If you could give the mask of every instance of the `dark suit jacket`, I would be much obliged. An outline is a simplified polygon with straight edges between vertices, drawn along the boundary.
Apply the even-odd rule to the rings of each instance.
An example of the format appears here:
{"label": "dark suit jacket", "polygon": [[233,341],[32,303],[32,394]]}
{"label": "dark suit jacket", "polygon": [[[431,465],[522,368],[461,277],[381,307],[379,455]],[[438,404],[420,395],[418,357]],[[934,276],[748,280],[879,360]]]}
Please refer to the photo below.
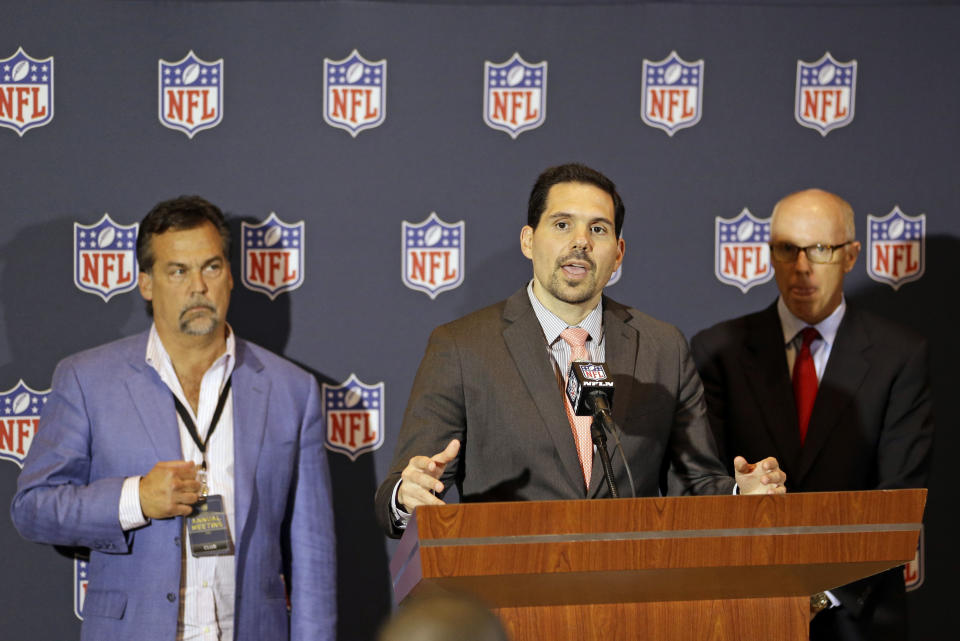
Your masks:
{"label": "dark suit jacket", "polygon": [[[175,639],[180,605],[182,518],[155,519],[143,527],[123,532],[118,513],[122,483],[125,477],[146,474],[156,462],[183,458],[172,394],[146,359],[147,332],[68,357],[56,367],[51,393],[25,461],[11,509],[14,524],[24,537],[38,542],[91,548],[81,640],[130,639]],[[317,381],[295,365],[253,344],[236,339],[236,362],[232,377],[234,419],[235,521],[229,525],[235,542],[236,567],[235,640],[331,640],[335,637],[336,577],[332,502]],[[292,608],[288,617],[285,587],[289,590]]]}
{"label": "dark suit jacket", "polygon": [[[434,330],[414,382],[390,471],[378,490],[376,500],[378,519],[392,537],[401,534],[392,525],[389,506],[393,489],[411,456],[439,453],[453,437],[461,440],[459,459],[447,466],[442,480],[447,488],[456,483],[462,501],[580,499],[605,495],[601,465],[595,456],[589,492],[584,487],[573,436],[564,408],[562,394],[541,328],[524,287],[510,298]],[[719,494],[732,492],[733,482],[720,463],[706,417],[702,388],[683,336],[676,328],[606,298],[602,299],[606,360],[616,384],[613,406],[614,419],[623,431],[622,440],[638,496],[656,496],[661,489],[672,494]],[[614,473],[621,496],[632,496],[621,458],[613,454]]]}
{"label": "dark suit jacket", "polygon": [[[705,388],[710,421],[724,462],[739,454],[753,461],[759,456],[776,456],[787,477],[787,491],[835,491],[922,487],[926,483],[933,432],[932,403],[928,382],[925,340],[905,328],[848,305],[819,386],[805,443],[801,446],[790,375],[788,371],[781,325],[775,304],[765,310],[719,324],[696,335],[690,344]],[[905,604],[902,573],[896,569],[833,591],[844,606],[821,613],[812,621],[811,639],[905,639]]]}

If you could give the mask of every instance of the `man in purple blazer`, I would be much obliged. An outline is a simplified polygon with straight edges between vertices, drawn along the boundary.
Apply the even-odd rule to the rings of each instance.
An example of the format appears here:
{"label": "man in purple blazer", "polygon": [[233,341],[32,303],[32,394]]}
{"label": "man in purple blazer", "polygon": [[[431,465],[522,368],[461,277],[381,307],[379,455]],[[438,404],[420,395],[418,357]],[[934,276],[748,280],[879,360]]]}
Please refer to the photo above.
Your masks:
{"label": "man in purple blazer", "polygon": [[[10,511],[22,536],[41,543],[91,548],[81,639],[332,640],[335,635],[335,558],[333,516],[318,389],[312,376],[285,360],[234,335],[225,320],[233,282],[229,267],[229,230],[219,209],[199,197],[183,197],[158,204],[141,223],[137,246],[140,291],[154,320],[149,331],[68,357],[55,368],[51,394],[21,474]],[[226,527],[204,535],[210,523]]]}

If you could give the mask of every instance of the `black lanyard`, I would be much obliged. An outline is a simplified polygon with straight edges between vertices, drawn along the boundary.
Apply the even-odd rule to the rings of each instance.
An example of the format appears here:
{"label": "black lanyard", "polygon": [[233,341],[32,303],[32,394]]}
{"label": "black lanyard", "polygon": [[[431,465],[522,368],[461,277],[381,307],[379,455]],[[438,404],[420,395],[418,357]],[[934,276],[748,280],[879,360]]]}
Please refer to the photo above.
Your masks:
{"label": "black lanyard", "polygon": [[190,435],[203,456],[202,469],[206,469],[206,460],[205,453],[206,447],[218,423],[231,387],[232,376],[225,385],[219,397],[218,402],[204,441],[201,442],[197,429],[188,411],[176,396],[173,394],[176,410],[183,421]]}

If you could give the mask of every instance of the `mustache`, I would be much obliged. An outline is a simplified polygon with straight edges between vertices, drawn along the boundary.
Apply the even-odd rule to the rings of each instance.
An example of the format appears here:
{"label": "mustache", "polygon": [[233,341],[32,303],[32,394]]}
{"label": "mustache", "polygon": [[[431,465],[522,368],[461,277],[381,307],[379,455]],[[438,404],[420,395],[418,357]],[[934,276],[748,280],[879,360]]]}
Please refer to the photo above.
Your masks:
{"label": "mustache", "polygon": [[582,250],[576,250],[559,258],[557,262],[557,266],[558,268],[574,260],[585,262],[590,265],[591,269],[595,269],[596,265],[588,253]]}
{"label": "mustache", "polygon": [[209,301],[205,299],[202,299],[188,303],[184,306],[179,314],[179,318],[182,320],[185,315],[190,311],[198,307],[209,310],[211,312],[216,313],[216,307]]}

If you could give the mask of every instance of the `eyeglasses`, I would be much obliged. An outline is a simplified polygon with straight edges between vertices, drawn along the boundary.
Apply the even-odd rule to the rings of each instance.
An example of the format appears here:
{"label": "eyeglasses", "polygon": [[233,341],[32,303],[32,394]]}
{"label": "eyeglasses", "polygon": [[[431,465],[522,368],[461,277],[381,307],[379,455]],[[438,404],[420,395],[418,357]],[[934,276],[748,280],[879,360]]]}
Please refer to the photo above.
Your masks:
{"label": "eyeglasses", "polygon": [[790,243],[770,243],[771,257],[778,262],[795,262],[797,259],[801,250],[805,253],[807,258],[811,263],[824,264],[832,262],[835,251],[844,247],[855,241],[849,241],[835,245],[817,244],[803,247],[799,247]]}

